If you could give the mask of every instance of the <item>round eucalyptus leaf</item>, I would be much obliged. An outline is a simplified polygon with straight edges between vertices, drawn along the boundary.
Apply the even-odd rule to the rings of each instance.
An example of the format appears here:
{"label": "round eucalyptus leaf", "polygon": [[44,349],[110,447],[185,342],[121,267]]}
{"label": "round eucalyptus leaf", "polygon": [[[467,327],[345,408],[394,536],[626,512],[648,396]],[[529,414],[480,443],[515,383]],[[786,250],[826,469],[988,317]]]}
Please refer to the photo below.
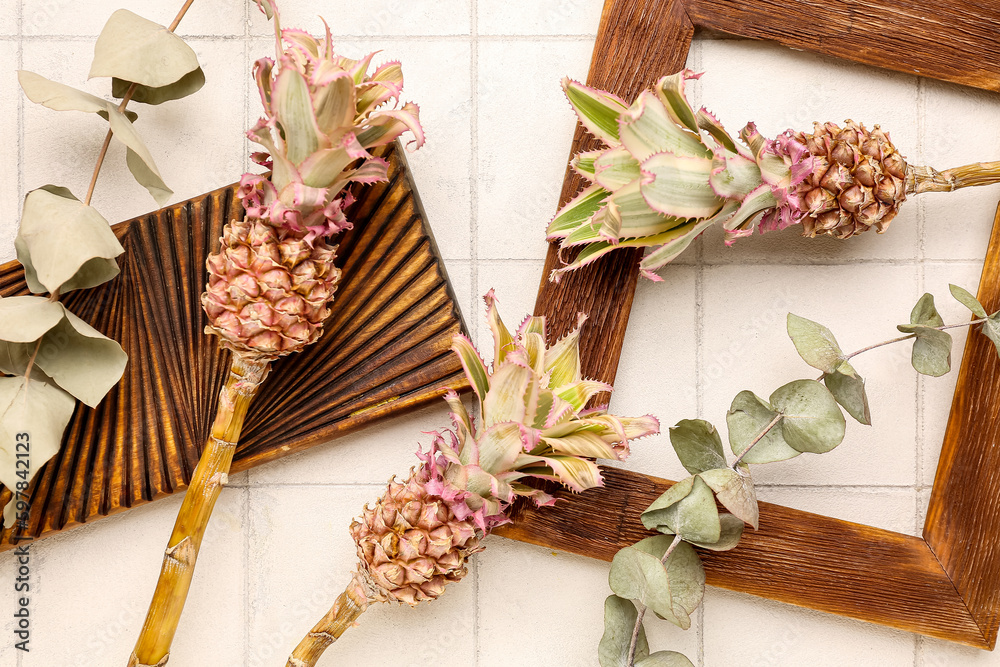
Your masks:
{"label": "round eucalyptus leaf", "polygon": [[[912,310],[910,316],[910,325],[921,325],[931,327],[936,327],[943,326],[944,322],[937,310],[935,306],[933,294],[925,293],[918,301]],[[898,327],[902,331],[906,331],[902,327]]]}
{"label": "round eucalyptus leaf", "polygon": [[[605,601],[604,621],[605,629],[598,648],[598,655],[600,667],[628,667],[628,654],[637,617],[637,610],[632,602],[616,595],[611,595]],[[644,627],[640,626],[635,653],[636,657],[648,655],[649,650]]]}
{"label": "round eucalyptus leaf", "polygon": [[953,297],[965,306],[978,318],[983,318],[987,317],[987,313],[985,309],[975,296],[968,291],[961,287],[953,284],[949,284],[949,289]]}
{"label": "round eucalyptus leaf", "polygon": [[65,318],[42,338],[35,362],[39,368],[55,381],[60,387],[90,407],[96,407],[122,376],[128,360],[127,355],[117,342],[105,336],[63,307]]}
{"label": "round eucalyptus leaf", "polygon": [[[74,398],[56,386],[34,379],[27,379],[23,377],[0,377],[0,482],[9,489],[18,489],[18,482],[29,482],[38,471],[60,448],[64,432],[73,413],[76,403]],[[26,436],[29,447],[28,468],[18,467],[17,442],[23,442]],[[15,518],[15,503],[9,503],[4,510],[4,528],[12,526]]]}
{"label": "round eucalyptus leaf", "polygon": [[845,361],[837,369],[830,373],[826,373],[823,378],[826,388],[831,392],[838,403],[855,419],[862,424],[871,425],[871,417],[864,379]]}
{"label": "round eucalyptus leaf", "polygon": [[100,77],[114,77],[153,88],[160,88],[176,82],[199,67],[197,55],[181,38],[164,27],[124,9],[119,9],[111,15],[101,32],[96,43],[89,78]]}
{"label": "round eucalyptus leaf", "polygon": [[[131,100],[135,102],[153,105],[158,105],[165,102],[183,98],[193,94],[202,88],[205,82],[205,76],[203,71],[200,67],[185,75],[176,82],[160,87],[151,87],[137,84]],[[119,99],[124,97],[133,83],[116,77],[112,79],[112,96]]]}
{"label": "round eucalyptus leaf", "polygon": [[634,662],[634,667],[694,667],[693,663],[685,656],[680,653],[672,651],[658,651]]}
{"label": "round eucalyptus leaf", "polygon": [[[704,593],[705,575],[701,560],[694,548],[686,542],[682,542],[677,545],[664,565],[668,576],[671,606],[669,615],[663,609],[651,607],[658,616],[684,629],[690,626],[690,614],[694,612],[701,603]],[[657,535],[643,540],[633,545],[635,549],[646,552],[659,561],[663,556],[673,539],[665,535]]]}
{"label": "round eucalyptus leaf", "polygon": [[797,380],[778,388],[770,397],[771,404],[782,413],[781,432],[786,443],[791,447],[801,452],[824,453],[833,449],[841,443],[845,435],[846,421],[835,399],[828,389],[815,380]]}
{"label": "round eucalyptus leaf", "polygon": [[826,326],[790,313],[787,316],[787,332],[800,356],[811,366],[825,373],[833,371],[841,361],[843,353],[831,331]]}
{"label": "round eucalyptus leaf", "polygon": [[29,193],[25,198],[19,230],[15,243],[18,261],[24,266],[26,283],[31,291],[37,293],[66,293],[73,290],[94,287],[114,278],[119,274],[119,268],[115,260],[124,250],[106,220],[95,208],[84,204],[71,195],[68,190],[41,188]]}
{"label": "round eucalyptus leaf", "polygon": [[982,333],[988,337],[993,342],[999,354],[1000,354],[1000,312],[997,312],[987,318],[981,329]]}
{"label": "round eucalyptus leaf", "polygon": [[641,515],[641,519],[647,529],[655,529],[661,522],[658,521],[659,513],[679,502],[691,492],[695,479],[693,476],[675,483],[656,499]]}
{"label": "round eucalyptus leaf", "polygon": [[[739,393],[734,399],[727,417],[731,450],[737,455],[741,454],[778,414],[770,405],[751,392],[746,390]],[[764,436],[742,460],[747,463],[760,464],[782,461],[798,456],[801,452],[791,447],[784,441],[779,423]]]}
{"label": "round eucalyptus leaf", "polygon": [[723,467],[727,465],[720,435],[713,425],[705,420],[697,419],[693,420],[682,420],[668,430],[671,443],[681,463],[689,473],[694,474],[713,468]]}
{"label": "round eucalyptus leaf", "polygon": [[[673,616],[670,583],[666,569],[658,558],[633,545],[619,550],[614,557],[609,575],[609,584],[613,592],[620,597],[638,602],[654,610],[657,614],[678,625],[684,621]],[[690,621],[686,619],[689,626]]]}
{"label": "round eucalyptus leaf", "polygon": [[12,297],[0,298],[0,341],[12,343],[33,343],[59,324],[65,316],[62,305],[42,297],[32,296],[16,296]]}
{"label": "round eucalyptus leaf", "polygon": [[647,528],[659,530],[665,525],[671,534],[679,534],[682,539],[710,543],[715,542],[719,539],[721,530],[716,503],[711,489],[699,476],[691,478],[690,491],[676,502],[670,502],[671,498],[663,499],[666,493],[645,511],[641,517],[644,524]]}
{"label": "round eucalyptus leaf", "polygon": [[714,492],[719,502],[734,515],[757,530],[759,522],[759,511],[754,484],[747,466],[740,464],[738,471],[728,467],[704,471],[699,476]]}
{"label": "round eucalyptus leaf", "polygon": [[912,367],[919,373],[934,377],[939,377],[948,373],[951,369],[952,337],[945,331],[924,326],[914,326],[915,336],[911,356]]}

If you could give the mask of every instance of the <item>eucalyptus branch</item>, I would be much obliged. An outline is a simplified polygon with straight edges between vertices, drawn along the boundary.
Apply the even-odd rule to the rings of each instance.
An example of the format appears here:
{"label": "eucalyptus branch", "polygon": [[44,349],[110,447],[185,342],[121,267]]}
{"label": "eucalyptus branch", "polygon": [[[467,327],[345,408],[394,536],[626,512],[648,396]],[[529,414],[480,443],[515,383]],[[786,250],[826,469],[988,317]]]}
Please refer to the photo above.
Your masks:
{"label": "eucalyptus branch", "polygon": [[780,422],[783,417],[782,413],[777,413],[774,417],[759,434],[754,437],[749,444],[737,457],[734,461],[731,467],[735,470],[737,469],[745,456]]}
{"label": "eucalyptus branch", "polygon": [[[98,177],[111,142],[113,132],[110,128],[107,132],[98,156],[84,201],[84,205],[90,205]],[[177,14],[167,29],[168,32],[174,32],[195,0],[187,0]],[[137,84],[132,82],[118,107],[118,111],[124,113],[128,104],[134,95],[137,88]]]}
{"label": "eucalyptus branch", "polygon": [[[915,338],[916,334],[912,333],[907,335],[891,339],[878,343],[864,347],[844,356],[844,360],[849,360],[858,355],[881,347]],[[987,317],[981,318],[962,323],[929,327],[941,331],[956,328],[966,327],[986,322]]]}
{"label": "eucalyptus branch", "polygon": [[[627,666],[632,667],[634,664],[635,652],[640,631],[642,627],[643,619],[647,609],[645,605],[639,604],[638,609],[637,618],[635,623],[630,642],[627,660]],[[673,540],[660,559],[660,564],[665,564],[675,550],[683,540],[680,535],[675,535]]]}

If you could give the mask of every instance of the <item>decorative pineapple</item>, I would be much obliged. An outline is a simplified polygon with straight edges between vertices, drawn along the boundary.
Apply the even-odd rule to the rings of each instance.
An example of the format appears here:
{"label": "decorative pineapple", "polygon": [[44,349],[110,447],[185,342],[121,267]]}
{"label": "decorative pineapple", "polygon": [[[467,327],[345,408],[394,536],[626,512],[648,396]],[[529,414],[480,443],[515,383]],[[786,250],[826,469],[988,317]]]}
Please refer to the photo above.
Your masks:
{"label": "decorative pineapple", "polygon": [[580,327],[551,347],[547,347],[545,318],[528,317],[513,335],[500,320],[492,291],[486,295],[487,314],[494,340],[494,360],[491,373],[467,338],[456,335],[452,349],[458,355],[479,401],[482,423],[478,429],[455,392],[447,394],[454,430],[435,433],[429,453],[417,452],[421,462],[402,483],[391,479],[385,494],[350,525],[360,561],[350,584],[328,613],[301,642],[288,661],[289,667],[312,666],[327,647],[340,636],[372,602],[394,601],[412,605],[441,596],[447,584],[465,577],[467,557],[481,549],[480,541],[494,526],[507,522],[506,511],[517,496],[529,497],[541,507],[555,503],[553,496],[522,483],[528,478],[557,481],[578,493],[603,484],[594,458],[622,460],[628,457],[630,440],[657,433],[660,426],[654,417],[627,418],[607,414],[605,407],[585,408],[595,393],[611,391],[610,385],[581,377],[579,350]]}
{"label": "decorative pineapple", "polygon": [[256,62],[254,71],[266,115],[246,134],[268,151],[253,156],[257,162],[272,169],[271,175],[245,174],[239,192],[247,216],[225,225],[220,251],[207,259],[208,281],[202,302],[208,318],[207,333],[217,334],[232,353],[232,371],[221,393],[215,423],[185,497],[166,550],[157,587],[129,665],[137,667],[165,665],[190,584],[205,528],[229,470],[248,407],[276,358],[303,349],[320,338],[341,273],[333,264],[337,246],[328,244],[325,237],[352,228],[344,212],[353,200],[345,188],[352,183],[371,183],[387,179],[387,163],[367,150],[390,143],[408,130],[415,135],[417,148],[424,142],[416,104],[396,105],[404,83],[399,62],[387,62],[368,75],[373,53],[358,61],[334,55],[329,28],[324,39],[317,39],[299,30],[281,30],[274,0],[258,0],[275,21],[278,64],[266,57]]}
{"label": "decorative pineapple", "polygon": [[908,165],[886,133],[877,126],[870,130],[848,119],[842,127],[832,123],[816,124],[812,134],[788,130],[773,140],[765,139],[751,122],[739,133],[744,145],[736,142],[705,107],[695,112],[684,95],[685,81],[701,76],[686,70],[660,79],[653,88],[642,92],[630,106],[616,96],[564,78],[563,89],[584,127],[605,144],[604,148],[577,154],[570,165],[591,184],[560,209],[548,227],[548,240],[559,242],[562,249],[580,248],[574,260],[552,273],[553,280],[620,247],[652,248],[639,265],[642,274],[653,280],[661,280],[654,272],[684,251],[696,237],[712,224],[723,224],[730,244],[735,238],[751,234],[755,226],[763,233],[801,223],[804,236],[846,238],[873,228],[884,233],[908,193],[955,190],[962,187],[1000,182],[1000,163],[986,163],[940,172],[930,168]]}

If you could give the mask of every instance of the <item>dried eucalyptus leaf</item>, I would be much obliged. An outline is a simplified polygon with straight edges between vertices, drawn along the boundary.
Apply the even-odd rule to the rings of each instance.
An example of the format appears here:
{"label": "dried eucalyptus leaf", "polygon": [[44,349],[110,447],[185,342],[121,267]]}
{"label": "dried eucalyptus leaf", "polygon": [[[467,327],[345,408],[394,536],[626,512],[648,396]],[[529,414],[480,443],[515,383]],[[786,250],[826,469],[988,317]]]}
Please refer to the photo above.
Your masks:
{"label": "dried eucalyptus leaf", "polygon": [[[762,432],[778,413],[770,405],[746,389],[736,396],[727,415],[727,420],[731,450],[738,455]],[[763,437],[743,459],[745,463],[760,464],[781,461],[798,456],[801,452],[789,446],[784,440],[780,427],[774,427]]]}
{"label": "dried eucalyptus leaf", "polygon": [[[933,294],[925,293],[918,301],[911,312],[910,319],[910,325],[921,325],[929,327],[939,327],[944,325],[944,322],[937,310],[935,306]],[[900,331],[910,332],[903,328],[906,325],[901,325],[897,327]]]}
{"label": "dried eucalyptus leaf", "polygon": [[712,543],[718,541],[721,529],[717,506],[711,489],[700,476],[695,476],[690,493],[676,503],[654,511],[647,510],[642,516],[643,524],[650,523],[652,528],[657,529],[661,526],[666,526],[671,533],[680,535],[682,539],[700,542]]}
{"label": "dried eucalyptus leaf", "polygon": [[130,122],[115,109],[112,115],[110,124],[116,138],[123,142],[128,148],[126,152],[126,163],[133,176],[150,194],[159,206],[164,206],[174,192],[166,186],[161,177],[150,153]]}
{"label": "dried eucalyptus leaf", "polygon": [[104,336],[67,310],[62,304],[40,297],[25,296],[0,298],[0,370],[13,374],[24,373],[27,360],[37,350],[32,376],[43,373],[61,388],[91,407],[95,407],[120,379],[127,362],[127,356],[118,343]]}
{"label": "dried eucalyptus leaf", "polygon": [[[124,113],[130,122],[134,123],[138,119],[138,114],[130,110],[126,110]],[[109,121],[110,117],[110,113],[106,110],[97,112],[97,115],[104,119],[105,121]]]}
{"label": "dried eucalyptus leaf", "polygon": [[697,419],[693,420],[682,420],[668,430],[671,443],[681,463],[689,473],[695,474],[708,469],[723,467],[727,465],[720,435],[713,425],[705,420]]}
{"label": "dried eucalyptus leaf", "polygon": [[747,466],[740,464],[738,471],[728,467],[704,471],[699,476],[714,492],[719,502],[734,515],[756,530],[759,524],[759,511],[754,484]]}
{"label": "dried eucalyptus leaf", "polygon": [[948,373],[951,368],[952,337],[947,332],[925,326],[910,325],[915,337],[911,357],[912,366],[919,373],[934,377],[939,377]]}
{"label": "dried eucalyptus leaf", "polygon": [[44,336],[35,361],[39,368],[55,381],[60,387],[90,407],[96,407],[113,386],[121,379],[128,360],[127,355],[117,342],[105,336],[63,307],[66,318]]}
{"label": "dried eucalyptus leaf", "polygon": [[[616,595],[610,595],[605,602],[605,612],[604,616],[605,630],[598,647],[599,667],[631,667],[628,663],[628,654],[637,617],[637,610],[632,602]],[[648,644],[644,628],[640,626],[636,644],[635,656],[646,656],[649,652]]]}
{"label": "dried eucalyptus leaf", "polygon": [[[151,105],[158,105],[165,102],[184,98],[195,93],[202,88],[205,82],[205,76],[201,67],[183,76],[180,80],[168,85],[155,88],[141,85],[137,85],[131,99],[132,101]],[[118,78],[112,78],[112,96],[119,99],[124,97],[132,83]],[[129,119],[134,121],[134,117]]]}
{"label": "dried eucalyptus leaf", "polygon": [[27,97],[33,102],[58,111],[74,110],[90,113],[98,113],[102,111],[107,111],[109,104],[106,100],[85,92],[60,83],[55,82],[35,73],[25,70],[18,70],[18,81]]}
{"label": "dried eucalyptus leaf", "polygon": [[[17,489],[20,482],[29,482],[43,465],[59,450],[64,432],[73,413],[76,402],[73,397],[57,387],[38,380],[21,377],[1,377],[0,382],[0,482],[9,489]],[[27,434],[29,458],[17,459],[17,442],[24,442],[24,437],[18,438],[18,434]],[[9,503],[4,511],[4,527],[12,526],[15,518],[15,503]]]}
{"label": "dried eucalyptus leaf", "polygon": [[982,333],[988,337],[995,345],[999,355],[1000,353],[1000,312],[997,312],[987,318],[981,329]]}
{"label": "dried eucalyptus leaf", "polygon": [[658,651],[634,662],[634,667],[694,667],[693,663],[685,656],[680,653],[672,651]]}
{"label": "dried eucalyptus leaf", "polygon": [[[694,612],[701,603],[704,593],[705,575],[700,557],[690,544],[682,542],[676,546],[664,565],[668,576],[671,610],[671,614],[667,614],[661,609],[649,606],[658,616],[686,630],[690,624],[689,615]],[[633,546],[636,550],[647,552],[659,562],[674,539],[664,535],[658,535],[640,541]]]}
{"label": "dried eucalyptus leaf", "polygon": [[953,284],[949,284],[949,289],[953,297],[965,306],[978,318],[987,318],[987,313],[985,309],[975,296],[968,291],[961,287]]}
{"label": "dried eucalyptus leaf", "polygon": [[114,77],[153,88],[160,88],[176,82],[200,67],[195,52],[181,38],[164,27],[124,9],[119,9],[112,14],[102,30],[95,45],[94,56],[89,77]]}
{"label": "dried eucalyptus leaf", "polygon": [[782,413],[781,432],[787,445],[801,452],[824,453],[830,451],[841,443],[845,435],[846,421],[835,399],[829,390],[816,380],[797,380],[778,388],[770,397],[771,404]]}
{"label": "dried eucalyptus leaf", "polygon": [[838,403],[855,419],[862,424],[871,425],[871,415],[864,381],[845,360],[834,372],[824,374],[824,382]]}
{"label": "dried eucalyptus leaf", "polygon": [[0,341],[11,343],[33,343],[57,326],[64,318],[64,310],[61,303],[50,301],[46,298],[34,296],[17,296],[13,297],[0,298]]}
{"label": "dried eucalyptus leaf", "polygon": [[18,235],[15,240],[18,261],[24,266],[26,282],[31,291],[37,293],[66,293],[72,290],[90,288],[111,280],[119,274],[119,267],[114,259],[125,251],[105,220],[96,209],[77,200],[68,190],[40,188],[29,193],[25,199]]}
{"label": "dried eucalyptus leaf", "polygon": [[657,513],[679,502],[690,494],[694,484],[695,478],[692,476],[674,484],[651,504],[641,515],[641,520],[647,529],[655,529],[660,524],[657,520]]}
{"label": "dried eucalyptus leaf", "polygon": [[826,373],[833,371],[841,361],[843,353],[832,333],[827,327],[802,317],[789,313],[787,317],[787,332],[800,356],[811,366]]}
{"label": "dried eucalyptus leaf", "polygon": [[[619,550],[613,559],[609,575],[609,586],[615,594],[623,598],[641,603],[668,620],[686,629],[690,624],[690,619],[674,618],[670,583],[667,570],[657,557],[633,545]],[[681,625],[686,620],[687,625]]]}

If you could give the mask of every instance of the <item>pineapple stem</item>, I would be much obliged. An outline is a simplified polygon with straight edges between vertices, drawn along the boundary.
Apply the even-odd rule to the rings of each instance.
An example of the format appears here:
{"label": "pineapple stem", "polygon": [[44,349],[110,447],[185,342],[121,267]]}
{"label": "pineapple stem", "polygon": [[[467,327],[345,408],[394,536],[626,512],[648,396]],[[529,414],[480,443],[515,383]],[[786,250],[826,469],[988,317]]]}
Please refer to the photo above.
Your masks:
{"label": "pineapple stem", "polygon": [[367,608],[370,601],[367,595],[360,573],[356,571],[352,580],[346,589],[340,595],[327,613],[299,643],[287,661],[286,667],[313,667],[326,649],[338,639],[349,628],[354,625],[356,621]]}
{"label": "pineapple stem", "polygon": [[931,167],[923,166],[908,166],[906,173],[906,192],[918,194],[926,192],[950,192],[957,189],[966,187],[988,185],[1000,183],[1000,162],[983,162],[954,168],[940,172]]}
{"label": "pineapple stem", "polygon": [[161,667],[167,663],[171,644],[180,618],[193,575],[200,546],[211,515],[222,488],[226,484],[237,442],[250,404],[269,370],[269,362],[234,354],[228,379],[221,392],[215,422],[180,508],[164,557],[158,582],[138,640],[128,663],[129,667]]}

